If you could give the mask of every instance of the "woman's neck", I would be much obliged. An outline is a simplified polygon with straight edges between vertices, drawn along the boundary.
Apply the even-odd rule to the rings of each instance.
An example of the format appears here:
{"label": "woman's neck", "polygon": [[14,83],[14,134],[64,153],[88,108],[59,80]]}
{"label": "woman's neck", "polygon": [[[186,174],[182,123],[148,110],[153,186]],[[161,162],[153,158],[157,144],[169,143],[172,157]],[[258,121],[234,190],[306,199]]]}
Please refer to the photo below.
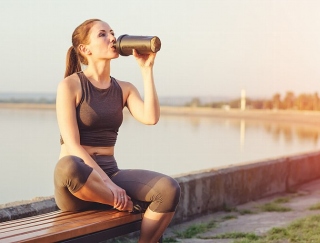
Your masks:
{"label": "woman's neck", "polygon": [[85,71],[84,72],[84,73],[88,79],[92,82],[98,83],[99,84],[103,86],[103,85],[111,83],[110,82],[110,62],[99,62],[101,63],[97,63],[91,64],[90,62]]}

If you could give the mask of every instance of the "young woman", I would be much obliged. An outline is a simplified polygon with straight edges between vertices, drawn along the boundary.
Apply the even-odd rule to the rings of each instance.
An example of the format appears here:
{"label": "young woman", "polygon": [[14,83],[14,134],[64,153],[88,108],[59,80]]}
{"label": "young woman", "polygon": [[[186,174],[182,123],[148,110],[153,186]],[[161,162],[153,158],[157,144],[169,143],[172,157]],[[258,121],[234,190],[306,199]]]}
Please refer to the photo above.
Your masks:
{"label": "young woman", "polygon": [[[139,92],[131,83],[117,80],[110,76],[110,62],[119,56],[113,45],[116,40],[114,33],[108,24],[98,19],[92,19],[86,21],[76,28],[72,36],[72,47],[68,49],[65,78],[58,86],[56,104],[57,117],[61,136],[61,150],[60,157],[55,169],[54,178],[56,203],[61,210],[72,211],[85,210],[101,204],[110,205],[119,210],[132,212],[145,211],[140,234],[139,242],[157,242],[171,221],[180,198],[180,188],[178,183],[171,177],[155,172],[144,170],[120,170],[114,157],[114,147],[116,142],[118,131],[123,119],[122,109],[126,106],[134,118],[144,124],[154,125],[159,121],[160,109],[153,76],[153,67],[156,54],[142,55],[133,50],[133,54],[141,70],[144,83],[144,99],[141,99]],[[87,66],[85,70],[81,72],[81,63]]]}

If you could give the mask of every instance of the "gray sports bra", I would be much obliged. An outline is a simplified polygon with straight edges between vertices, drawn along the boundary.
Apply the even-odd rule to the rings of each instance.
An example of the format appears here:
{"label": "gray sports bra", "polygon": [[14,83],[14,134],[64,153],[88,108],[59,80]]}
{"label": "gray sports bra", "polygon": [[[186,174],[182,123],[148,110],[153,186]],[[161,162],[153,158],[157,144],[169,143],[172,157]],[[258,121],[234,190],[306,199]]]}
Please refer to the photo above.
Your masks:
{"label": "gray sports bra", "polygon": [[[119,128],[121,126],[123,119],[123,96],[121,87],[113,77],[111,77],[111,85],[106,89],[100,89],[94,86],[82,72],[77,72],[80,79],[82,90],[82,95],[80,103],[76,108],[76,115],[80,136],[80,144],[90,146],[114,146],[116,142]],[[63,140],[61,137],[61,144],[63,144]]]}

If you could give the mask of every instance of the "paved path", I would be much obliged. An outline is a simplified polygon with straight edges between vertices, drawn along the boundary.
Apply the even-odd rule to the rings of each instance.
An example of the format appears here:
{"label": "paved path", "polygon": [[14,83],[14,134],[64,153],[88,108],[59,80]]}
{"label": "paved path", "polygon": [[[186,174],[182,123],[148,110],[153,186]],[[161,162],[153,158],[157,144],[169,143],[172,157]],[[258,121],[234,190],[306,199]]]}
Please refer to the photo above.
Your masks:
{"label": "paved path", "polygon": [[[191,221],[168,228],[165,234],[165,238],[174,237],[180,242],[187,243],[232,243],[234,239],[198,239],[197,237],[205,237],[209,238],[216,235],[228,232],[238,232],[253,233],[257,235],[261,235],[275,227],[283,227],[298,219],[303,218],[309,215],[313,215],[320,214],[320,210],[309,210],[309,207],[314,205],[320,203],[320,179],[298,187],[295,193],[287,193],[279,194],[266,198],[238,206],[234,212],[219,212],[204,216]],[[178,239],[175,232],[182,232],[191,226],[202,224],[207,224],[213,221],[217,221],[217,225],[208,231],[200,234],[191,239]],[[286,212],[261,212],[258,206],[260,206],[280,198],[290,198],[289,202],[279,204],[292,209],[293,210]],[[254,214],[241,214],[238,212],[245,212],[244,210],[254,211]]]}

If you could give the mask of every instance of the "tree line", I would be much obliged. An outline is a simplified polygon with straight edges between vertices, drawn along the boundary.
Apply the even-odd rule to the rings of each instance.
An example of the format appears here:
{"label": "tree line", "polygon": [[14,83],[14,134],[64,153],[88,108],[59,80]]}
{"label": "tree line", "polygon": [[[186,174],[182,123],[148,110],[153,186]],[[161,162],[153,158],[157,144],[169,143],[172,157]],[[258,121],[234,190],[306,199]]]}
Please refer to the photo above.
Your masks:
{"label": "tree line", "polygon": [[[254,99],[246,98],[246,109],[270,109],[293,110],[305,110],[320,111],[320,98],[317,92],[312,94],[308,94],[304,93],[297,95],[290,91],[289,91],[282,97],[280,93],[275,94],[269,99]],[[226,107],[233,108],[240,108],[241,99],[235,99],[228,102],[213,102],[205,104],[201,104],[200,100],[198,98],[194,98],[191,102],[186,105],[189,106],[199,106],[217,108],[222,108]]]}

